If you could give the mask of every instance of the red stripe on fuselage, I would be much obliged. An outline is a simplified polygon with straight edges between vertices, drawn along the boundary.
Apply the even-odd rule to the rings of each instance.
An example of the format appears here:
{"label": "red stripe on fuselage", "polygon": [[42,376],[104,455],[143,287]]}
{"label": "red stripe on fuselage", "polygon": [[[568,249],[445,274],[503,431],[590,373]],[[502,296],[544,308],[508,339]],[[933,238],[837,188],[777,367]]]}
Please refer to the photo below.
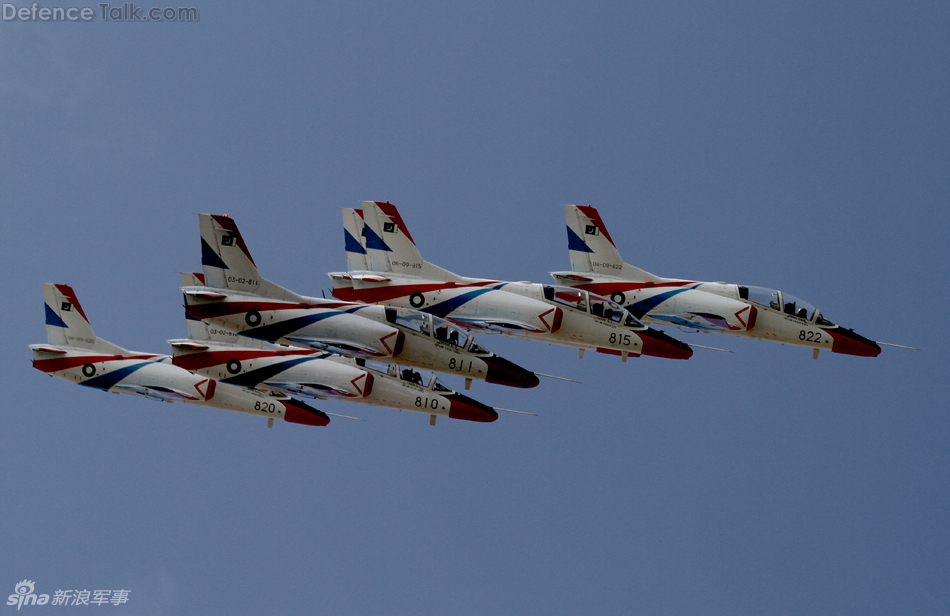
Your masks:
{"label": "red stripe on fuselage", "polygon": [[199,320],[226,316],[248,312],[253,310],[262,311],[299,310],[315,309],[338,310],[355,306],[357,304],[331,301],[324,303],[300,303],[243,301],[199,304],[194,304],[186,307],[186,315]]}
{"label": "red stripe on fuselage", "polygon": [[201,352],[177,356],[173,358],[173,364],[187,370],[194,370],[226,363],[232,360],[245,360],[266,357],[281,357],[319,354],[323,351],[305,349],[282,351],[250,350],[228,350]]}
{"label": "red stripe on fuselage", "polygon": [[361,301],[367,303],[379,303],[402,297],[408,296],[416,292],[423,293],[448,289],[454,289],[477,288],[500,283],[500,281],[482,281],[482,282],[458,284],[454,282],[407,284],[402,285],[390,284],[385,286],[359,289],[361,288],[353,287],[353,294]]}
{"label": "red stripe on fuselage", "polygon": [[91,363],[99,363],[109,361],[132,360],[143,360],[158,357],[165,357],[160,355],[136,355],[132,356],[114,355],[100,355],[94,356],[91,355],[87,356],[81,356],[61,358],[42,359],[33,361],[33,367],[47,373],[56,372]]}
{"label": "red stripe on fuselage", "polygon": [[682,287],[687,285],[698,284],[694,281],[685,281],[654,283],[655,282],[620,282],[598,282],[575,285],[569,285],[573,288],[577,288],[608,297],[611,293],[619,291],[621,292],[633,290],[648,289],[657,289]]}

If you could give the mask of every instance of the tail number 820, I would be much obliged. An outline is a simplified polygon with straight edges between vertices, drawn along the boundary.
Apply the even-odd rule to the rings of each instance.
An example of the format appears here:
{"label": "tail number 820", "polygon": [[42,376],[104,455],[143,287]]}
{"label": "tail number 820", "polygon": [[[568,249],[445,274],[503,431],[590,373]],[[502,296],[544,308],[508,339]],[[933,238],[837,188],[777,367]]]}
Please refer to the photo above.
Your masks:
{"label": "tail number 820", "polygon": [[255,410],[263,412],[274,413],[276,412],[276,405],[273,403],[259,401],[255,403]]}

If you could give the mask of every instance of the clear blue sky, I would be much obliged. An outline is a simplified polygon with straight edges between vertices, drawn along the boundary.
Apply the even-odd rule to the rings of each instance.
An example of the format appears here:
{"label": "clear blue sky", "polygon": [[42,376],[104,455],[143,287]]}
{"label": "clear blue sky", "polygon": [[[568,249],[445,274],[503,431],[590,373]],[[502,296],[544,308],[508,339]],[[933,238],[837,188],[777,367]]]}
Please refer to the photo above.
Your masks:
{"label": "clear blue sky", "polygon": [[[83,607],[82,612],[157,614],[785,614],[946,614],[950,609],[950,476],[947,305],[950,168],[950,8],[944,3],[344,3],[201,2],[199,23],[103,23],[0,23],[0,160],[4,411],[0,416],[0,597],[26,577],[43,593],[63,589],[131,589],[127,606]],[[888,348],[876,359],[840,356],[719,336],[670,332],[683,340],[735,350],[733,355],[699,350],[690,361],[614,358],[484,335],[487,346],[536,371],[578,378],[582,385],[550,381],[525,392],[477,383],[470,393],[487,404],[539,413],[538,418],[506,415],[490,426],[443,420],[433,429],[424,415],[328,402],[318,408],[366,418],[313,429],[218,411],[87,391],[32,370],[27,344],[45,341],[41,282],[72,284],[99,336],[133,350],[168,353],[165,340],[185,335],[177,273],[199,268],[197,212],[226,213],[237,219],[263,275],[302,294],[328,289],[327,272],[345,268],[340,211],[368,198],[397,203],[425,258],[460,274],[542,282],[569,265],[562,203],[596,205],[626,260],[658,275],[769,286],[791,292],[871,339],[923,347],[921,353]]]}

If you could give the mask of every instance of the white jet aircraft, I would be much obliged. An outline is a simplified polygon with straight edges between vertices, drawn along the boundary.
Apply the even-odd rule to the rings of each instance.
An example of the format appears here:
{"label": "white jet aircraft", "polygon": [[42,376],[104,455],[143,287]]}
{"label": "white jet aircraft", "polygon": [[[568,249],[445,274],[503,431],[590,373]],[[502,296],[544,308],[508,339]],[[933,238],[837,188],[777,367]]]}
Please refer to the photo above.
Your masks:
{"label": "white jet aircraft", "polygon": [[609,296],[645,322],[671,325],[708,332],[714,332],[813,348],[816,360],[821,349],[851,355],[874,357],[882,351],[879,344],[829,321],[812,305],[790,294],[763,287],[704,282],[658,277],[624,262],[597,210],[591,206],[565,205],[571,272],[551,272],[555,280],[565,285]]}
{"label": "white jet aircraft", "polygon": [[286,395],[259,391],[220,382],[212,378],[197,375],[173,364],[170,356],[129,351],[96,337],[72,288],[66,285],[43,284],[48,344],[30,345],[33,355],[33,366],[44,373],[87,387],[104,391],[137,395],[160,401],[179,402],[240,412],[268,418],[270,427],[275,419],[307,425],[326,426],[330,420],[326,414]]}
{"label": "white jet aircraft", "polygon": [[335,399],[424,413],[434,417],[438,416],[481,422],[495,421],[499,416],[494,409],[448,388],[433,375],[427,382],[423,382],[421,375],[412,369],[405,369],[400,378],[395,367],[385,370],[377,370],[366,366],[365,361],[316,350],[278,345],[239,336],[231,332],[209,327],[206,323],[188,320],[189,339],[168,340],[172,347],[174,365],[225,384],[267,390],[319,399]]}
{"label": "white jet aircraft", "polygon": [[234,220],[228,217],[202,214],[200,218],[203,274],[190,281],[191,274],[182,275],[187,317],[235,332],[246,338],[322,350],[360,358],[376,359],[464,377],[467,390],[474,380],[522,388],[532,388],[540,382],[534,373],[488,351],[471,335],[443,319],[415,310],[374,306],[298,295],[263,278],[260,274]]}
{"label": "white jet aircraft", "polygon": [[647,355],[687,360],[692,354],[690,347],[656,330],[649,329],[614,301],[582,290],[523,282],[511,282],[463,277],[424,261],[396,207],[387,202],[363,202],[362,210],[344,209],[343,213],[348,272],[329,273],[336,298],[414,309],[449,320],[464,327],[578,348],[581,355],[588,349],[623,357]]}

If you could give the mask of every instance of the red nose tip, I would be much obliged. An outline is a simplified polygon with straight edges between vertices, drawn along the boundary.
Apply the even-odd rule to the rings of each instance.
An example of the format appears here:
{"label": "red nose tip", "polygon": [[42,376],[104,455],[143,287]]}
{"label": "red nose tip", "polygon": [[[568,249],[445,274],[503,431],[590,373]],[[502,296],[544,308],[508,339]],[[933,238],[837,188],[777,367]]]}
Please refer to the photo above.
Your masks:
{"label": "red nose tip", "polygon": [[539,379],[534,373],[523,368],[503,358],[496,356],[482,358],[488,365],[488,369],[486,380],[488,383],[499,384],[513,387],[524,388],[531,388],[539,385]]}
{"label": "red nose tip", "polygon": [[642,349],[642,354],[652,356],[676,359],[689,359],[694,352],[688,345],[677,340],[657,330],[651,328],[644,331],[638,331],[637,333],[641,338],[643,346]]}
{"label": "red nose tip", "polygon": [[284,420],[288,422],[316,426],[327,426],[331,419],[324,413],[298,400],[291,399],[281,402],[285,408]]}
{"label": "red nose tip", "polygon": [[881,352],[881,348],[877,343],[855,333],[851,330],[839,327],[825,330],[833,339],[832,352],[867,357],[877,357]]}
{"label": "red nose tip", "polygon": [[498,419],[498,413],[492,408],[477,401],[461,394],[455,393],[447,396],[450,401],[449,418],[480,422],[492,422]]}

